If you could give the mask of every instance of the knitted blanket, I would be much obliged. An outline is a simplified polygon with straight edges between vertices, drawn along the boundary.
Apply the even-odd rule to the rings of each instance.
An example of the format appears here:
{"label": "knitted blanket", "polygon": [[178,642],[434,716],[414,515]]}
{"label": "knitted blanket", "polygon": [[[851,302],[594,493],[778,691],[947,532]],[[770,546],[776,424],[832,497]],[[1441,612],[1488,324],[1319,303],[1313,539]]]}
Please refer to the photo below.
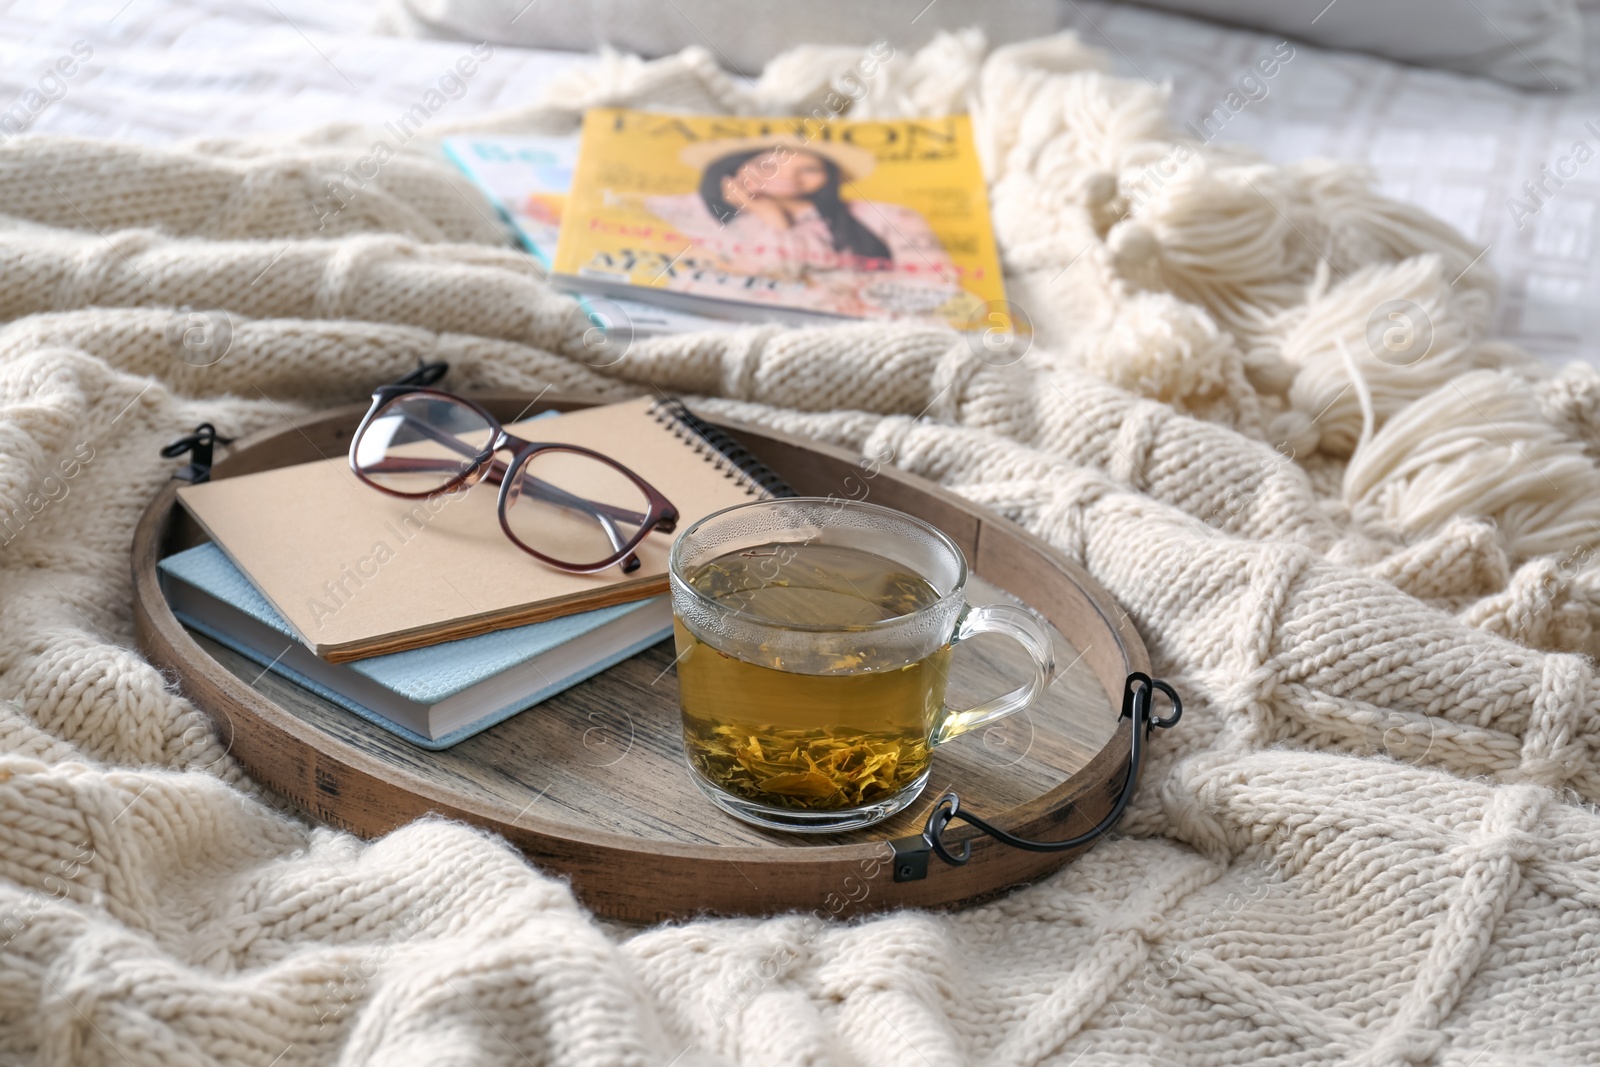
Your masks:
{"label": "knitted blanket", "polygon": [[[1600,689],[1592,662],[1600,619],[1600,375],[1581,366],[1556,373],[1484,336],[1496,284],[1480,253],[1440,223],[1373,193],[1366,174],[1319,162],[1282,167],[1178,134],[1156,87],[1107,75],[1103,57],[1066,37],[985,51],[967,36],[865,70],[850,51],[803,49],[777,60],[758,83],[732,81],[701,51],[649,64],[614,56],[492,128],[571,130],[584,106],[881,116],[973,109],[1011,292],[1037,329],[1032,349],[996,351],[938,330],[881,324],[736,331],[645,340],[595,359],[574,306],[503,242],[487,206],[414,144],[351,178],[381,132],[337,129],[294,141],[208,142],[161,150],[60,138],[7,140],[0,152],[0,802],[0,1062],[28,1064],[497,1064],[688,1065],[1575,1064],[1600,1061]],[[902,913],[832,924],[808,915],[624,929],[588,917],[563,885],[484,832],[433,819],[367,843],[307,822],[240,772],[199,713],[131,647],[129,541],[137,515],[175,468],[158,447],[203,420],[236,437],[326,405],[355,402],[423,357],[448,359],[455,388],[546,388],[620,399],[655,387],[704,398],[704,408],[843,445],[934,480],[1025,525],[1085,565],[1128,610],[1187,707],[1181,728],[1161,735],[1122,832],[1043,883],[959,914]]]}

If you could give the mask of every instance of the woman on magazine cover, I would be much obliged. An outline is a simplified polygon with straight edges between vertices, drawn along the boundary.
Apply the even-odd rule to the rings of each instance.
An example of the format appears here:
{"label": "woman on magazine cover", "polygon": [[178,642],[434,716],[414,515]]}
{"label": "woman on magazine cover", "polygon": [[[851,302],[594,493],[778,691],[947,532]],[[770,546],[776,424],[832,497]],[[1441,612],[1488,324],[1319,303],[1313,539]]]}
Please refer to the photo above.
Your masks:
{"label": "woman on magazine cover", "polygon": [[848,145],[802,141],[798,138],[772,137],[710,142],[690,146],[679,158],[702,171],[697,193],[654,197],[645,202],[652,212],[684,234],[703,259],[715,260],[718,270],[677,270],[670,288],[693,295],[765,302],[851,317],[939,319],[934,310],[961,293],[951,260],[919,212],[899,204],[842,197],[841,186],[868,175],[877,162],[869,152]]}

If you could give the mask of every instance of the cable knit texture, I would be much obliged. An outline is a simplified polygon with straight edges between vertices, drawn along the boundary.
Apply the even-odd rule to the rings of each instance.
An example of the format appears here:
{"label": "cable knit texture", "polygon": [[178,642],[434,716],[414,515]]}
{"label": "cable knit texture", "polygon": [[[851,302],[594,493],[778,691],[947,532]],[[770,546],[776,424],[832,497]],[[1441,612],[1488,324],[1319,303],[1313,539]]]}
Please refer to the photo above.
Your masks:
{"label": "cable knit texture", "polygon": [[[1011,293],[1037,327],[1032,349],[1001,354],[940,331],[872,323],[642,339],[597,357],[584,319],[499,237],[490,208],[423,151],[404,150],[330,212],[325,184],[369,149],[376,130],[159,149],[52,138],[12,138],[0,152],[0,825],[0,1062],[63,1065],[543,1064],[803,1067],[1089,1064],[1594,1064],[1600,1057],[1600,689],[1591,657],[1600,645],[1600,378],[1582,366],[1554,374],[1485,335],[1495,280],[1474,249],[1441,223],[1373,193],[1369,175],[1329,163],[1281,167],[1177,133],[1156,88],[1110,76],[1105,58],[1068,36],[987,51],[965,34],[859,74],[848,50],[800,49],[752,84],[731,79],[698,50],[649,64],[614,55],[481,129],[557,131],[595,104],[795,114],[850,97],[863,116],[973,111]],[[698,396],[707,410],[825,439],[941,483],[1033,530],[1085,565],[1130,612],[1189,713],[1158,741],[1122,833],[1042,884],[960,914],[901,913],[837,924],[806,915],[625,930],[587,917],[566,888],[484,833],[426,820],[369,843],[310,824],[249,780],[191,705],[132,648],[128,546],[137,515],[174,469],[157,448],[202,420],[235,437],[365,393],[428,356],[450,361],[454,386],[631,396],[657,388]]]}

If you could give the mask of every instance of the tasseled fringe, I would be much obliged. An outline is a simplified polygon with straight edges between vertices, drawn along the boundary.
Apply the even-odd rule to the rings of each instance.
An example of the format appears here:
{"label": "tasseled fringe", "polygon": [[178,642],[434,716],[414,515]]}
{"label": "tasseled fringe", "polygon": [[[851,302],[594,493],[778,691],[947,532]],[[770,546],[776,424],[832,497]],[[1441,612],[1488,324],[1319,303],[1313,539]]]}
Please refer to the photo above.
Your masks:
{"label": "tasseled fringe", "polygon": [[967,111],[969,98],[976,89],[985,54],[988,50],[984,33],[975,27],[953,33],[940,33],[926,46],[913,53],[896,53],[870,76],[855,78],[845,89],[858,83],[865,89],[849,107],[851,119],[884,119],[926,116],[941,116]]}
{"label": "tasseled fringe", "polygon": [[1161,292],[1131,291],[1115,303],[1100,329],[1082,331],[1072,337],[1067,349],[1070,356],[1091,373],[1133,393],[1170,404],[1178,411],[1195,414],[1259,435],[1262,417],[1253,391],[1246,380],[1246,366],[1232,339],[1199,309]]}
{"label": "tasseled fringe", "polygon": [[1600,543],[1600,472],[1584,453],[1581,445],[1551,426],[1542,414],[1534,386],[1513,372],[1480,370],[1454,378],[1396,414],[1352,458],[1345,472],[1343,496],[1357,521],[1395,528],[1410,538],[1437,531],[1454,516],[1481,516],[1494,522],[1513,565],[1540,555],[1570,554]]}
{"label": "tasseled fringe", "polygon": [[[1082,74],[1103,75],[1112,69],[1107,54],[1084,45],[1075,35],[1064,34],[1040,40],[1019,42],[997,48],[981,69],[978,91],[970,105],[976,146],[990,182],[1001,180],[1011,168],[1026,169],[1031,163],[1030,145],[1044,144],[1063,120],[1058,93],[1062,75]],[[1166,121],[1165,94],[1141,83],[1138,94],[1154,94],[1161,123]],[[1009,159],[1014,149],[1020,153],[1015,160]]]}
{"label": "tasseled fringe", "polygon": [[1488,347],[1478,344],[1479,323],[1488,317],[1489,296],[1480,290],[1455,291],[1449,284],[1439,255],[1421,255],[1397,264],[1367,267],[1330,287],[1327,269],[1322,267],[1304,304],[1280,317],[1251,355],[1256,362],[1276,357],[1299,369],[1288,391],[1289,410],[1269,428],[1269,435],[1288,442],[1301,455],[1319,447],[1330,455],[1347,456],[1354,452],[1364,419],[1347,360],[1338,349],[1346,346],[1371,398],[1375,430],[1396,412],[1455,377],[1473,369],[1533,364],[1530,358],[1502,346]]}
{"label": "tasseled fringe", "polygon": [[1264,316],[1299,304],[1305,299],[1304,284],[1315,268],[1317,253],[1297,235],[1286,210],[1293,195],[1280,169],[1269,165],[1224,165],[1198,154],[1183,165],[1172,179],[1155,186],[1148,175],[1122,175],[1131,203],[1128,218],[1112,228],[1106,239],[1120,274],[1145,288],[1166,290],[1205,309],[1224,327],[1248,344],[1262,325]]}
{"label": "tasseled fringe", "polygon": [[982,73],[974,113],[1013,299],[1030,311],[1038,336],[1072,362],[1125,389],[1280,444],[1329,495],[1340,496],[1359,556],[1384,556],[1379,573],[1473,624],[1537,647],[1600,651],[1600,520],[1600,374],[1583,367],[1551,379],[1528,354],[1491,339],[1497,279],[1483,250],[1422,209],[1377,194],[1366,169],[1321,161],[1274,168],[1244,149],[1188,140],[1168,123],[1163,89],[1108,77],[1101,57],[1070,37],[1003,48]]}
{"label": "tasseled fringe", "polygon": [[1552,424],[1583,444],[1585,451],[1591,459],[1600,462],[1600,370],[1585,363],[1572,363],[1539,385],[1540,409]]}
{"label": "tasseled fringe", "polygon": [[1313,160],[1291,165],[1284,169],[1306,197],[1303,206],[1292,213],[1296,225],[1337,270],[1351,272],[1367,264],[1402,261],[1424,253],[1436,253],[1442,258],[1443,276],[1455,291],[1481,290],[1487,298],[1473,306],[1482,310],[1472,324],[1481,333],[1490,327],[1489,313],[1498,291],[1498,280],[1487,255],[1450,225],[1415,206],[1373,192],[1374,177],[1367,168],[1324,160]]}

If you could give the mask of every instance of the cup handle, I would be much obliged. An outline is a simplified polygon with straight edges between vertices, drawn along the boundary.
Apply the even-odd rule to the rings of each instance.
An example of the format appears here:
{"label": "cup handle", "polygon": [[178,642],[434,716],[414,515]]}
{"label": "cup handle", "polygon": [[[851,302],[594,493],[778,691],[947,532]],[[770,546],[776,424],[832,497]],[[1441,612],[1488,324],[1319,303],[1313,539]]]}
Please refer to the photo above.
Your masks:
{"label": "cup handle", "polygon": [[981,606],[968,605],[959,622],[951,641],[952,646],[979,633],[1000,633],[1016,639],[1028,653],[1033,662],[1034,674],[1029,682],[1007,693],[963,710],[943,709],[932,733],[931,744],[936,746],[1026,708],[1043,693],[1055,676],[1056,667],[1052,640],[1044,626],[1028,611],[1015,605],[1001,603]]}

